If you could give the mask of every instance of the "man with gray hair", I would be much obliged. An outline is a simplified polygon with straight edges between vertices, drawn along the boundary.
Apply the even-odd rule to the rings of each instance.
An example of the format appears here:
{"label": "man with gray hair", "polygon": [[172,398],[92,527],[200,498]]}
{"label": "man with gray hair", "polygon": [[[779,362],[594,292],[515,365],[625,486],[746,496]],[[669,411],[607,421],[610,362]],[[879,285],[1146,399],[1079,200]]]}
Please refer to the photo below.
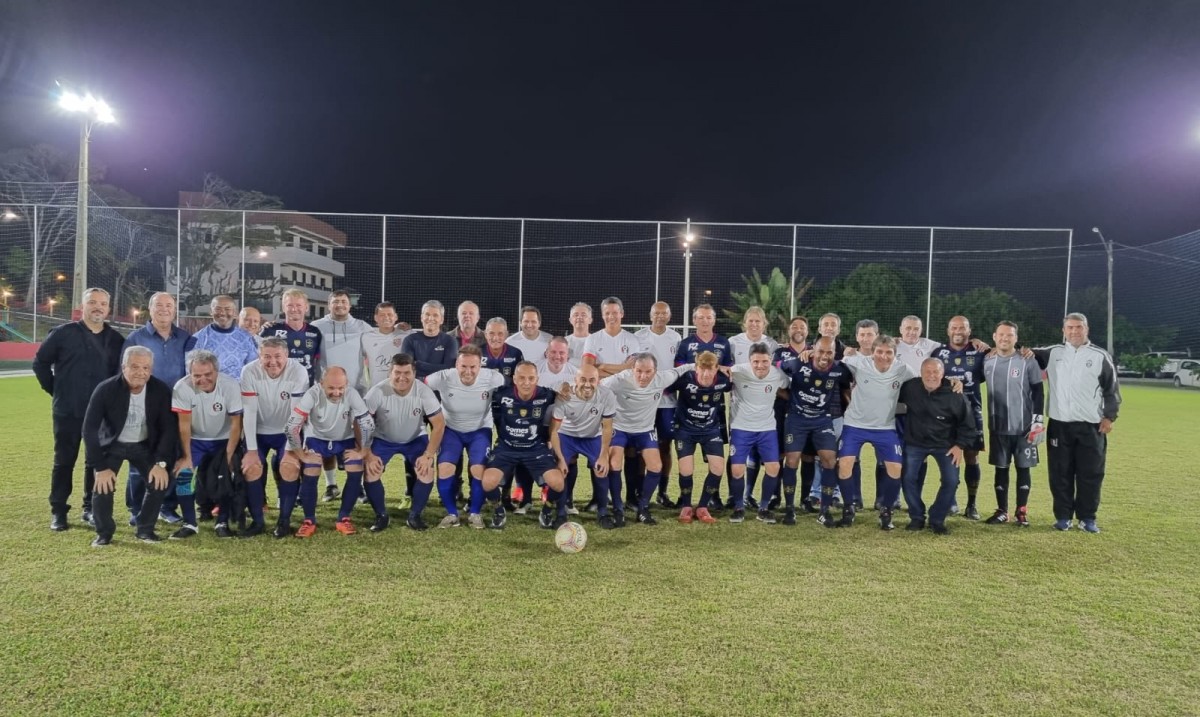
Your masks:
{"label": "man with gray hair", "polygon": [[1048,441],[1049,478],[1057,531],[1071,530],[1073,518],[1078,518],[1082,529],[1090,533],[1100,533],[1096,520],[1105,471],[1107,438],[1118,415],[1121,399],[1115,367],[1108,353],[1088,341],[1088,324],[1086,316],[1080,313],[1070,313],[1063,319],[1063,344],[1033,350],[1039,366],[1046,370],[1050,385]]}
{"label": "man with gray hair", "polygon": [[244,366],[257,359],[257,344],[252,336],[237,324],[238,309],[234,298],[225,294],[213,297],[210,303],[210,310],[213,322],[195,334],[195,348],[208,350],[216,354],[219,360],[219,371],[232,378],[238,379]]}
{"label": "man with gray hair", "polygon": [[434,300],[429,300],[422,305],[421,316],[422,331],[413,333],[405,338],[400,352],[413,356],[417,379],[422,380],[430,374],[454,367],[459,348],[456,339],[441,330],[444,317],[444,308],[441,302]]}
{"label": "man with gray hair", "polygon": [[155,355],[149,348],[134,345],[124,350],[121,362],[121,373],[98,383],[88,402],[82,428],[82,434],[86,449],[86,463],[95,468],[95,492],[92,504],[96,531],[93,547],[103,547],[111,543],[116,528],[112,515],[116,476],[125,461],[149,479],[138,512],[136,537],[143,542],[156,543],[162,539],[153,531],[158,511],[170,480],[167,467],[176,454],[176,425],[171,413],[171,388],[151,374]]}
{"label": "man with gray hair", "polygon": [[572,328],[572,333],[566,336],[569,346],[569,362],[578,369],[582,364],[584,349],[587,340],[590,336],[590,328],[593,318],[592,308],[586,302],[578,302],[572,306],[569,316],[569,323]]}
{"label": "man with gray hair", "polygon": [[[218,371],[219,358],[209,350],[197,349],[187,355],[188,374],[174,385],[171,410],[178,416],[178,427],[182,456],[174,466],[176,492],[183,514],[183,526],[172,535],[172,539],[188,539],[198,533],[193,477],[207,457],[223,450],[227,464],[232,467],[241,440],[243,404],[239,382]],[[228,507],[222,504],[215,529],[217,537],[234,537],[228,526]]]}
{"label": "man with gray hair", "polygon": [[483,331],[479,328],[478,323],[480,319],[480,309],[475,302],[467,300],[460,303],[457,309],[458,324],[451,333],[458,343],[459,348],[466,345],[473,345],[482,349],[486,342]]}

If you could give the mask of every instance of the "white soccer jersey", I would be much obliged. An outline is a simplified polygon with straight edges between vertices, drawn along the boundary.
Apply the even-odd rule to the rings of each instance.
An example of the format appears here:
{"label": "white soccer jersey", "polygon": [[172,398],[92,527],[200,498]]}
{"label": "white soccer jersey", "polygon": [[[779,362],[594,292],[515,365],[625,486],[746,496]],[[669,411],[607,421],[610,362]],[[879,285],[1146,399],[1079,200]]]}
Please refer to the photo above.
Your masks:
{"label": "white soccer jersey", "polygon": [[622,364],[631,356],[639,350],[638,340],[629,332],[623,329],[615,336],[609,335],[605,330],[591,334],[585,342],[584,355],[594,357],[596,364]]}
{"label": "white soccer jersey", "polygon": [[739,363],[732,368],[731,377],[733,381],[733,395],[736,400],[731,405],[730,428],[757,432],[776,431],[774,404],[778,389],[790,387],[790,378],[774,366],[770,367],[766,377],[761,379],[756,376],[748,363]]}
{"label": "white soccer jersey", "polygon": [[243,408],[241,392],[238,382],[224,374],[218,373],[216,385],[212,393],[194,390],[190,376],[185,376],[176,383],[173,390],[172,409],[175,413],[191,414],[191,438],[199,440],[225,440],[230,437],[231,417],[242,414]]}
{"label": "white soccer jersey", "polygon": [[582,361],[587,340],[591,336],[577,337],[572,334],[565,337],[569,347],[569,363],[578,368],[582,365]]}
{"label": "white soccer jersey", "polygon": [[341,401],[333,402],[327,397],[322,386],[318,384],[307,390],[294,409],[294,413],[304,418],[304,436],[322,441],[341,441],[354,439],[354,422],[367,417],[369,413],[359,393],[355,389],[347,387]]}
{"label": "white soccer jersey", "polygon": [[764,334],[756,341],[749,338],[746,333],[742,333],[730,338],[729,341],[733,355],[733,362],[736,364],[748,363],[750,359],[750,349],[756,343],[764,343],[768,348],[770,355],[774,356],[775,351],[779,348],[778,342],[770,337]]}
{"label": "white soccer jersey", "polygon": [[898,340],[896,347],[896,357],[906,365],[915,373],[919,375],[921,363],[932,355],[933,350],[940,346],[938,342],[922,336],[916,344],[910,345]]}
{"label": "white soccer jersey", "polygon": [[392,359],[396,353],[400,353],[404,338],[406,333],[395,328],[391,334],[383,334],[377,328],[362,334],[362,351],[366,365],[366,370],[361,380],[363,386],[369,388],[389,378]]}
{"label": "white soccer jersey", "polygon": [[367,408],[375,416],[375,435],[393,443],[408,443],[427,433],[425,423],[425,417],[435,415],[441,412],[441,405],[432,389],[419,381],[414,383],[407,395],[402,396],[397,393],[389,381],[383,381],[372,387],[363,398]]}
{"label": "white soccer jersey", "polygon": [[481,369],[474,383],[469,386],[463,384],[456,369],[446,369],[429,375],[425,380],[428,387],[438,392],[441,397],[443,410],[447,426],[455,431],[468,432],[493,426],[492,413],[492,393],[505,385],[505,379],[499,371],[488,369]]}
{"label": "white soccer jersey", "polygon": [[307,371],[299,361],[290,358],[279,378],[271,379],[258,359],[243,368],[240,384],[244,410],[243,427],[248,450],[257,450],[257,434],[272,435],[284,433],[295,402],[299,400],[309,388]]}
{"label": "white soccer jersey", "polygon": [[617,400],[613,391],[605,386],[598,386],[592,398],[586,401],[574,395],[566,401],[556,400],[553,409],[554,418],[563,422],[558,431],[563,435],[579,438],[596,438],[602,435],[602,419],[615,417],[617,409]]}
{"label": "white soccer jersey", "polygon": [[[647,327],[636,332],[635,337],[639,343],[639,351],[654,354],[659,369],[672,367],[682,337],[678,332],[668,328],[661,334],[657,334]],[[672,408],[676,406],[677,402],[673,393],[664,393],[660,399],[659,408]]]}
{"label": "white soccer jersey", "polygon": [[876,430],[894,430],[897,399],[900,387],[906,380],[920,376],[918,372],[913,372],[903,361],[895,360],[886,372],[878,371],[871,356],[856,355],[845,357],[842,362],[853,374],[855,384],[849,405],[844,412],[845,426]]}
{"label": "white soccer jersey", "polygon": [[335,321],[330,315],[311,323],[320,330],[322,334],[321,354],[319,363],[322,375],[331,367],[340,367],[346,371],[349,387],[359,386],[363,370],[362,336],[373,329],[369,324],[352,316],[344,321]]}
{"label": "white soccer jersey", "polygon": [[538,373],[537,385],[549,388],[556,392],[560,389],[563,383],[573,384],[578,368],[569,363],[564,363],[561,370],[556,373],[552,372],[549,367],[547,361],[543,359],[534,363]]}
{"label": "white soccer jersey", "polygon": [[539,331],[537,338],[531,340],[525,336],[520,332],[514,334],[507,339],[506,343],[519,349],[526,360],[533,361],[537,361],[543,358],[553,336],[545,331]]}
{"label": "white soccer jersey", "polygon": [[636,384],[631,368],[602,380],[601,387],[606,387],[613,391],[617,400],[618,412],[614,420],[614,429],[630,433],[641,433],[653,430],[661,396],[664,389],[672,385],[680,375],[693,368],[695,364],[688,364],[683,366],[667,369],[659,370],[646,387],[640,387]]}

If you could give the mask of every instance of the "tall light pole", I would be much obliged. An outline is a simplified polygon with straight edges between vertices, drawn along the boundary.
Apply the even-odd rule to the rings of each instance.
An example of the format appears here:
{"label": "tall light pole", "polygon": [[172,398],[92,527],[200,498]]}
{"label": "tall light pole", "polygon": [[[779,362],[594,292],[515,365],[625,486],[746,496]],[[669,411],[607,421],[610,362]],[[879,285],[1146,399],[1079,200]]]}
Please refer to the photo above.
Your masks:
{"label": "tall light pole", "polygon": [[105,124],[115,122],[115,118],[110,107],[102,100],[89,93],[81,95],[64,88],[59,98],[59,107],[67,112],[78,113],[80,117],[80,136],[77,205],[75,261],[72,301],[76,311],[82,307],[83,294],[87,287],[88,227],[89,147],[91,128],[98,123]]}
{"label": "tall light pole", "polygon": [[694,239],[690,224],[690,218],[688,218],[686,224],[686,228],[683,240],[685,267],[683,308],[684,328],[684,336],[689,335],[690,321],[690,272],[692,253],[691,248],[691,244]]}
{"label": "tall light pole", "polygon": [[1110,356],[1115,359],[1114,346],[1113,305],[1113,271],[1114,267],[1113,252],[1113,245],[1111,241],[1106,240],[1099,227],[1093,227],[1092,231],[1097,234],[1107,253],[1107,350]]}

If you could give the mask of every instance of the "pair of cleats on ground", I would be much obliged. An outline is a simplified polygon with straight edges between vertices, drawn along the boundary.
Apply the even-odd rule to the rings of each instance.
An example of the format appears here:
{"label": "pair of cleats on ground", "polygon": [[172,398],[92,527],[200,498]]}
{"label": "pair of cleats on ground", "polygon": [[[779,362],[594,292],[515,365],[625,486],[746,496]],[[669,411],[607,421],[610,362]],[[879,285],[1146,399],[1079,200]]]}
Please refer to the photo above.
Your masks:
{"label": "pair of cleats on ground", "polygon": [[[293,534],[291,525],[286,523],[278,523],[272,532],[273,537],[278,539],[294,535],[298,538],[310,538],[317,532],[317,524],[312,520],[304,519]],[[353,535],[358,532],[352,521],[347,517],[335,522],[335,530],[344,535]],[[390,517],[386,515],[379,515],[368,529],[372,532],[377,533],[387,529],[390,525]],[[261,529],[253,535],[261,533]],[[243,537],[251,537],[244,534]]]}

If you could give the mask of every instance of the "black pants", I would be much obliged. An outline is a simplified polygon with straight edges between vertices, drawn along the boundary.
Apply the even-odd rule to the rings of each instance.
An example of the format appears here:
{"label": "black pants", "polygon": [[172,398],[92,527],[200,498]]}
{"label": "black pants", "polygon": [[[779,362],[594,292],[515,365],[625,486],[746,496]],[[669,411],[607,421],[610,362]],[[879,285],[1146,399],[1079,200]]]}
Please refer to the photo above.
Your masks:
{"label": "black pants", "polygon": [[[117,442],[108,447],[109,456],[128,462],[131,468],[135,468],[144,476],[148,477],[153,464],[153,459],[148,445]],[[138,513],[137,524],[138,533],[152,532],[158,517],[159,511],[166,489],[157,489],[148,478],[145,482],[145,493]],[[115,484],[113,491],[108,493],[95,492],[92,503],[97,535],[111,538],[116,530],[113,515],[114,496],[117,491]]]}
{"label": "black pants", "polygon": [[1051,419],[1047,432],[1049,481],[1053,502],[1053,512],[1057,520],[1067,520],[1077,517],[1081,520],[1094,520],[1100,503],[1102,483],[1105,471],[1107,436],[1099,432],[1099,425],[1085,422],[1068,422]]}
{"label": "black pants", "polygon": [[[66,515],[71,508],[67,503],[73,491],[73,476],[80,449],[83,418],[53,415],[54,453],[49,500],[52,513]],[[83,508],[85,512],[91,510],[94,481],[94,472],[92,467],[84,463],[84,485]]]}

